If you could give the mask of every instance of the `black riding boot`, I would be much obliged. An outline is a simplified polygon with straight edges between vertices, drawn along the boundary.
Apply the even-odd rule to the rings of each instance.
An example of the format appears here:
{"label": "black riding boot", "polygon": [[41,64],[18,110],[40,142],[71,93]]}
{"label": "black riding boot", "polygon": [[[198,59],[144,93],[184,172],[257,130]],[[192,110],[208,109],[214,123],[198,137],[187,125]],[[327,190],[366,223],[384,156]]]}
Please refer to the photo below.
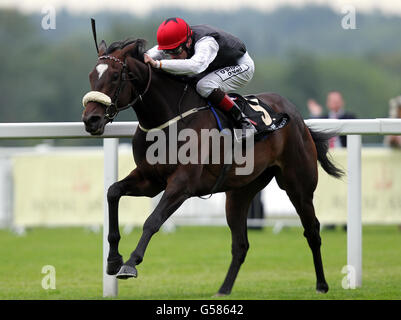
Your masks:
{"label": "black riding boot", "polygon": [[[243,113],[236,103],[224,92],[220,89],[214,89],[210,95],[209,95],[208,99],[213,105],[218,107],[224,111],[230,114],[234,120],[237,127],[242,130],[241,136],[237,136],[235,129],[234,132],[235,137],[238,142],[242,140],[253,136],[257,131],[253,124],[247,118]],[[232,106],[230,105],[235,104]]]}
{"label": "black riding boot", "polygon": [[238,142],[242,140],[247,139],[253,136],[257,133],[257,129],[255,127],[241,110],[235,102],[234,105],[229,112],[233,118],[237,126],[242,130],[241,135],[242,136],[237,136],[236,131],[234,131],[234,133],[235,137]]}

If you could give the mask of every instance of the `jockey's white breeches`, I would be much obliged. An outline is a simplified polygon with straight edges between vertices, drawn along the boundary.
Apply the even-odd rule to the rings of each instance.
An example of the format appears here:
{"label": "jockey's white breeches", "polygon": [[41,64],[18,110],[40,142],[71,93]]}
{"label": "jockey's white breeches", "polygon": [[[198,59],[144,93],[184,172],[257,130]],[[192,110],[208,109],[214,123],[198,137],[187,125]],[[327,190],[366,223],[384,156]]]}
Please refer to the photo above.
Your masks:
{"label": "jockey's white breeches", "polygon": [[238,65],[230,66],[215,70],[208,74],[204,77],[199,80],[196,86],[196,90],[202,97],[207,98],[211,93],[215,89],[220,89],[226,93],[234,91],[240,88],[245,86],[252,78],[255,70],[254,62],[247,52],[238,60]]}

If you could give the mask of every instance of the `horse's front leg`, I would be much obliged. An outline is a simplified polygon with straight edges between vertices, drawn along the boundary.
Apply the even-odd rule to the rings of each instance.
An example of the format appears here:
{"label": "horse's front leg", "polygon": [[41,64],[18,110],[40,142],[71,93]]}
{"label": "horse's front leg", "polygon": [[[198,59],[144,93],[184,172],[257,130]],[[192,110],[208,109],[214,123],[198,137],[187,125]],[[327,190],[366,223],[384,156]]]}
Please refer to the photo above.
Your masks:
{"label": "horse's front leg", "polygon": [[130,259],[126,261],[117,274],[117,278],[122,279],[127,279],[133,277],[137,277],[137,269],[134,267],[142,262],[146,249],[151,238],[158,231],[162,225],[180,206],[186,199],[190,197],[188,193],[186,187],[189,181],[184,181],[176,176],[174,178],[170,177],[169,182],[161,199],[155,209],[147,219],[143,226],[143,232],[135,250],[131,254]]}
{"label": "horse's front leg", "polygon": [[120,238],[118,216],[118,207],[120,198],[125,195],[134,196],[147,196],[152,197],[159,193],[162,189],[158,184],[152,183],[142,175],[138,169],[135,169],[124,179],[111,185],[108,190],[107,197],[109,212],[109,226],[108,241],[110,246],[107,266],[107,274],[114,275],[118,272],[123,264],[123,260],[118,250]]}

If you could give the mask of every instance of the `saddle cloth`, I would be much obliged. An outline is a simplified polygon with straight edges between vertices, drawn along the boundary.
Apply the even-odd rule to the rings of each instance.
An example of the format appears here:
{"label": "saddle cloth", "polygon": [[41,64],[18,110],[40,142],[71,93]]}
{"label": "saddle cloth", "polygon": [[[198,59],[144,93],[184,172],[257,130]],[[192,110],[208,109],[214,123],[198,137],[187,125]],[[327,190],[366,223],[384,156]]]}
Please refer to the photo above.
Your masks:
{"label": "saddle cloth", "polygon": [[236,103],[241,109],[248,119],[250,119],[255,126],[258,131],[258,134],[271,132],[283,128],[289,122],[289,118],[288,114],[284,113],[278,113],[274,111],[271,107],[253,95],[249,95],[242,97],[241,95],[234,93],[230,93],[229,95]]}

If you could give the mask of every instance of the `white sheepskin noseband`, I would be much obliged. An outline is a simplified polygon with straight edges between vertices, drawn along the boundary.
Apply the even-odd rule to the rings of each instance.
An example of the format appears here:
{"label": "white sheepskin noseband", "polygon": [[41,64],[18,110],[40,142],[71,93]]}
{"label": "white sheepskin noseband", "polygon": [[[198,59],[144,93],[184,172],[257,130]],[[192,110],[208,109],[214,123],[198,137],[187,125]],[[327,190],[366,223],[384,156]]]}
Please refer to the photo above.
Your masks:
{"label": "white sheepskin noseband", "polygon": [[91,91],[87,93],[86,93],[83,98],[82,101],[83,107],[85,108],[88,102],[97,102],[102,104],[106,106],[110,106],[111,104],[111,98],[107,95],[101,92],[97,91]]}

